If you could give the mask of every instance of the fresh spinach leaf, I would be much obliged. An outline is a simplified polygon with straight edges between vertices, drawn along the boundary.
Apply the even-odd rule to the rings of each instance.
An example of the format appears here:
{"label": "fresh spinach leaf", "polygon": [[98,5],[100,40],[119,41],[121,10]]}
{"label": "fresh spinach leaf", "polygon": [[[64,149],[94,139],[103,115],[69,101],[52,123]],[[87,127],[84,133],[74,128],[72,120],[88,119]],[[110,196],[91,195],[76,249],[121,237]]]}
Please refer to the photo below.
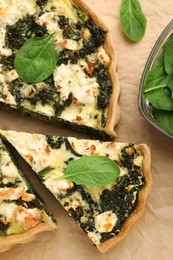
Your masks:
{"label": "fresh spinach leaf", "polygon": [[168,74],[172,74],[173,72],[173,39],[171,38],[167,43],[165,46],[164,53],[164,57],[165,69],[167,73]]}
{"label": "fresh spinach leaf", "polygon": [[134,41],[138,41],[143,37],[145,33],[147,20],[143,12],[139,1],[137,0],[122,0],[122,4],[120,12],[120,20],[122,28],[123,31],[128,38]]}
{"label": "fresh spinach leaf", "polygon": [[68,180],[69,182],[73,182],[79,185],[85,185],[91,187],[103,186],[114,183],[119,175],[120,174],[120,170],[118,166],[114,161],[109,158],[102,156],[83,156],[79,159],[78,159],[70,161],[67,167],[66,171],[64,175],[58,178],[59,179],[63,179],[61,178]]}
{"label": "fresh spinach leaf", "polygon": [[168,75],[167,76],[167,85],[171,91],[172,93],[172,99],[173,97],[173,73]]}
{"label": "fresh spinach leaf", "polygon": [[169,111],[165,111],[157,110],[153,112],[153,115],[155,119],[164,130],[170,134],[173,135],[173,112]]}
{"label": "fresh spinach leaf", "polygon": [[167,75],[165,71],[164,62],[164,58],[163,54],[159,56],[155,64],[152,69],[148,74],[145,81],[144,86],[144,93],[151,91],[155,89],[161,88],[167,86]]}
{"label": "fresh spinach leaf", "polygon": [[148,99],[153,109],[152,115],[156,120],[159,124],[162,129],[169,133],[173,135],[173,37],[163,46],[163,51],[161,56],[159,57],[151,71],[148,74],[144,83],[143,96]]}
{"label": "fresh spinach leaf", "polygon": [[21,47],[16,55],[14,63],[15,68],[20,78],[26,82],[31,83],[37,83],[42,81],[49,77],[55,69],[57,61],[57,52],[55,49],[54,44],[54,40],[56,36],[55,32],[54,34],[48,35],[41,37],[30,38],[30,39],[26,41],[22,47]]}
{"label": "fresh spinach leaf", "polygon": [[155,90],[145,93],[145,98],[147,98],[153,107],[154,107],[161,110],[168,110],[172,111],[173,109],[173,100],[172,98],[170,89],[168,87],[164,87],[164,88],[155,89]]}

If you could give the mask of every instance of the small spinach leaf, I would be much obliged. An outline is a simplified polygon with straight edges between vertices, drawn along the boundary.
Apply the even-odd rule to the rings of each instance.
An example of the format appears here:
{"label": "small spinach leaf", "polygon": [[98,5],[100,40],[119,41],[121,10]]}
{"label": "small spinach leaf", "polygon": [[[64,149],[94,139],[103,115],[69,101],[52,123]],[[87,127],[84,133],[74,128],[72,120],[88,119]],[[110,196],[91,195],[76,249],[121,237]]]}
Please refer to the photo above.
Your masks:
{"label": "small spinach leaf", "polygon": [[120,14],[120,18],[122,29],[126,36],[130,39],[134,41],[138,41],[144,36],[146,28],[146,22],[147,24],[146,18],[143,12],[139,1],[137,0],[123,0],[122,3]]}
{"label": "small spinach leaf", "polygon": [[156,89],[152,91],[145,93],[145,98],[147,98],[153,107],[154,107],[161,110],[168,110],[172,111],[173,109],[173,102],[170,89],[167,87],[163,87],[165,88]]}
{"label": "small spinach leaf", "polygon": [[153,115],[156,121],[158,121],[158,122],[163,129],[170,134],[173,135],[173,113],[170,111],[165,111],[157,110],[153,112]]}
{"label": "small spinach leaf", "polygon": [[58,179],[63,178],[64,178],[70,182],[73,182],[79,185],[85,185],[90,187],[103,186],[114,183],[119,175],[120,174],[120,170],[116,163],[112,160],[111,159],[104,156],[83,156],[79,159],[78,159],[70,161],[67,167],[65,174]]}
{"label": "small spinach leaf", "polygon": [[165,46],[164,55],[165,71],[166,69],[167,74],[172,74],[173,72],[173,39],[169,40]]}
{"label": "small spinach leaf", "polygon": [[165,71],[164,62],[164,58],[163,53],[162,55],[158,57],[158,59],[152,69],[148,74],[145,81],[144,86],[144,93],[151,91],[155,89],[161,88],[167,86],[167,75]]}
{"label": "small spinach leaf", "polygon": [[20,49],[16,55],[14,65],[17,72],[20,78],[26,82],[31,83],[37,83],[42,81],[49,77],[55,69],[57,61],[57,53],[54,46],[54,39],[56,35],[55,32],[54,34],[48,35],[42,37],[38,37],[32,38],[26,41],[22,47]]}

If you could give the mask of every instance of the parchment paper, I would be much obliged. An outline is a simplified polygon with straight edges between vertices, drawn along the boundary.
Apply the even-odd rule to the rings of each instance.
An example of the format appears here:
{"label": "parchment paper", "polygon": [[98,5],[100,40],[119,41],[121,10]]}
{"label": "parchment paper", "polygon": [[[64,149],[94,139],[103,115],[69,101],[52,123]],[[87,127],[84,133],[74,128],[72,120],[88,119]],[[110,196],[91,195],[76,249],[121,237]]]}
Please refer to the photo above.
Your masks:
{"label": "parchment paper", "polygon": [[[52,232],[40,234],[36,241],[30,243],[25,245],[20,245],[5,253],[0,254],[0,260],[17,260],[21,259],[30,260],[34,259],[39,260],[67,260],[71,259],[78,260],[100,260],[104,259],[111,260],[117,259],[118,260],[171,260],[173,253],[173,172],[172,168],[173,164],[173,141],[156,130],[143,119],[138,110],[137,103],[137,97],[140,79],[147,58],[155,42],[162,31],[173,17],[173,0],[140,0],[144,12],[147,17],[147,29],[144,37],[139,43],[133,43],[127,40],[121,32],[119,16],[121,0],[87,0],[86,2],[107,25],[112,32],[114,43],[116,47],[118,58],[119,76],[122,88],[122,93],[120,101],[122,112],[122,118],[117,130],[117,141],[123,142],[146,143],[151,147],[152,155],[152,165],[153,187],[148,200],[145,213],[139,221],[133,227],[125,239],[118,244],[104,255],[100,254],[87,237],[61,207],[51,194],[39,183],[36,180],[32,174],[30,175],[33,182],[36,187],[49,206],[58,222],[58,229]],[[88,137],[82,134],[67,130],[54,124],[39,121],[34,119],[22,117],[18,114],[11,112],[0,110],[0,128],[5,128],[9,129],[47,134],[68,135],[80,137]]]}

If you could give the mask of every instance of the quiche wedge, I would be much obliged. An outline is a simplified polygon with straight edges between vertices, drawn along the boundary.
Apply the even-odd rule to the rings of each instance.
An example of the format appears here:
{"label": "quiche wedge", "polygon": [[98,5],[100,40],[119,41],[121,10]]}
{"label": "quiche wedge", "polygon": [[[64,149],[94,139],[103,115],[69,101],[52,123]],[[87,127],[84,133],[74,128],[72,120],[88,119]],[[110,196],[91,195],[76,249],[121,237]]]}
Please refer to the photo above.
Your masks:
{"label": "quiche wedge", "polygon": [[[120,95],[120,89],[117,71],[117,61],[116,54],[111,39],[110,32],[95,14],[86,5],[83,1],[79,0],[24,0],[8,1],[2,0],[0,3],[0,105],[4,107],[24,113],[39,118],[57,122],[64,125],[93,135],[102,137],[109,136],[116,136],[115,127],[118,123],[120,118],[120,109],[118,104],[118,100]],[[30,39],[40,39],[49,35],[55,35],[51,52],[54,53],[52,48],[56,51],[57,61],[50,75],[46,78],[37,82],[33,78],[35,72],[38,77],[48,69],[53,58],[46,59],[46,64],[39,59],[33,45],[24,52],[18,62],[15,63],[17,55],[26,42]],[[47,54],[43,51],[47,46],[44,42],[41,55],[45,57]],[[21,71],[25,74],[24,79],[21,75]],[[20,66],[20,70],[16,69]]]}
{"label": "quiche wedge", "polygon": [[18,167],[14,161],[14,158],[4,142],[0,139],[0,253],[5,251],[17,244],[21,244],[29,242],[35,239],[36,235],[44,231],[50,231],[56,229],[56,223],[51,214],[42,200],[34,190],[32,186],[29,182],[25,175]]}
{"label": "quiche wedge", "polygon": [[[61,204],[68,214],[73,217],[78,224],[102,253],[115,244],[127,235],[128,231],[135,222],[140,218],[144,211],[148,195],[151,188],[152,179],[150,172],[150,150],[146,144],[135,144],[112,142],[103,142],[98,140],[78,139],[71,137],[54,136],[2,130],[0,132],[6,139],[18,152],[30,166],[40,179],[43,184],[45,185]],[[107,157],[115,162],[118,166],[120,170],[120,174],[113,184],[108,184],[96,187],[97,186],[78,184],[72,181],[68,181],[65,177],[65,173],[69,163],[84,156],[90,157],[93,156],[100,156]],[[93,172],[98,167],[95,164]],[[108,173],[105,178],[108,178]],[[81,174],[81,179],[84,178]]]}

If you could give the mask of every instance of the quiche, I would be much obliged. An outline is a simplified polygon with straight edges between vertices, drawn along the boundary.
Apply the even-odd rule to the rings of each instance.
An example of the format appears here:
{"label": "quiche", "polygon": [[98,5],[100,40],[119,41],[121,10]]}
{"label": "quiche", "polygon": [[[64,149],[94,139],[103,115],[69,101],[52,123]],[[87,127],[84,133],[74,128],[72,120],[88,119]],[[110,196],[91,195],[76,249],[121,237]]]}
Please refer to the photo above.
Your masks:
{"label": "quiche", "polygon": [[[17,151],[30,166],[41,181],[60,203],[70,216],[72,216],[81,228],[102,253],[122,239],[127,233],[131,226],[140,218],[144,211],[146,202],[151,186],[152,181],[150,171],[150,148],[145,144],[120,143],[107,141],[105,142],[99,140],[79,139],[72,137],[55,136],[36,134],[6,130],[1,130],[0,132],[6,139]],[[119,168],[119,174],[116,180],[112,183],[97,186],[84,184],[80,184],[75,181],[68,180],[65,176],[66,171],[70,163],[79,160],[85,156],[90,157],[95,156],[107,158],[116,163]],[[97,165],[93,165],[93,172],[96,171]],[[80,177],[81,181],[85,177],[81,175]],[[88,175],[92,174],[91,169]],[[96,182],[98,177],[95,174]],[[107,179],[109,174],[104,177]],[[93,180],[93,174],[91,179]]]}
{"label": "quiche", "polygon": [[45,204],[35,191],[31,184],[19,167],[16,165],[15,160],[13,156],[4,142],[0,139],[0,253],[5,251],[17,244],[21,244],[29,242],[33,240],[38,233],[45,231],[50,231],[56,229],[56,224],[54,219],[51,214],[48,210]]}
{"label": "quiche", "polygon": [[[0,105],[6,108],[19,111],[25,114],[59,123],[77,130],[81,130],[99,138],[107,136],[115,137],[115,127],[118,123],[120,118],[120,109],[118,104],[118,100],[120,95],[120,88],[117,73],[117,63],[116,56],[111,39],[110,32],[95,14],[80,0],[29,0],[25,1],[21,0],[10,1],[2,0],[0,3]],[[38,77],[47,70],[53,58],[47,61],[46,65],[41,59],[37,60],[38,56],[32,46],[24,53],[25,59],[15,65],[17,55],[26,42],[30,39],[41,39],[50,35],[54,35],[53,47],[56,52],[57,61],[50,75],[46,78],[37,82],[30,81],[32,74],[36,71],[35,67],[39,68]],[[28,72],[29,78],[23,78],[17,69],[18,66],[25,71],[25,65],[29,58],[30,62],[26,70],[31,66],[33,70]],[[45,48],[45,44],[41,50],[43,57]]]}

